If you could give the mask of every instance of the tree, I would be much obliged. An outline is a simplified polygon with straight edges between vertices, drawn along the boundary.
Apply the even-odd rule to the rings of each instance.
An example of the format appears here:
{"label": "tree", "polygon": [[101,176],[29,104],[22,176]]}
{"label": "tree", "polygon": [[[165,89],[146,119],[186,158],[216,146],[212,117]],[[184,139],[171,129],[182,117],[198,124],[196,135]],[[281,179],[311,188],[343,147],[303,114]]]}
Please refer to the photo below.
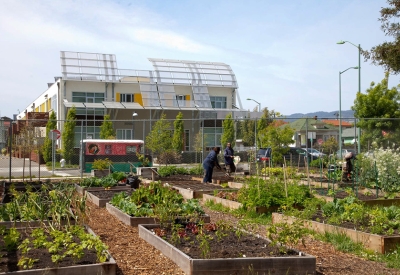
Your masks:
{"label": "tree", "polygon": [[104,115],[104,119],[100,127],[100,138],[103,139],[115,139],[116,135],[116,133],[113,127],[113,125],[111,121],[110,120],[110,115]]}
{"label": "tree", "polygon": [[363,130],[363,134],[360,139],[361,145],[365,146],[374,142],[379,146],[397,141],[400,137],[399,133],[400,121],[395,118],[400,118],[399,102],[400,96],[398,89],[400,86],[388,89],[388,73],[386,73],[385,77],[379,84],[371,83],[370,89],[367,89],[366,94],[358,92],[353,106],[351,107],[354,112],[354,116],[360,120],[356,125]]}
{"label": "tree", "polygon": [[228,114],[223,122],[223,133],[221,137],[221,143],[223,147],[227,145],[226,144],[230,142],[232,147],[234,147],[234,142],[235,144],[234,137],[235,132],[234,122],[231,114]]}
{"label": "tree", "polygon": [[244,146],[254,146],[255,142],[255,121],[248,118],[244,118],[239,124],[241,136],[243,143]]}
{"label": "tree", "polygon": [[183,114],[180,111],[176,117],[176,119],[174,122],[174,131],[172,141],[172,145],[173,149],[177,152],[181,152],[183,150],[184,130]]}
{"label": "tree", "polygon": [[72,108],[70,108],[67,114],[67,119],[65,123],[64,124],[64,128],[62,133],[63,149],[63,157],[65,158],[66,162],[70,164],[74,154],[75,131],[76,121],[76,109],[74,105]]}
{"label": "tree", "polygon": [[321,148],[322,148],[321,152],[324,152],[326,154],[335,154],[339,147],[337,140],[333,137],[330,137],[329,139],[322,143]]}
{"label": "tree", "polygon": [[44,160],[46,163],[52,161],[52,141],[50,138],[50,131],[56,129],[57,127],[56,115],[55,112],[51,112],[49,119],[46,125],[46,136],[44,140],[43,149],[43,156]]}
{"label": "tree", "polygon": [[171,134],[170,125],[169,121],[166,120],[166,115],[162,114],[160,119],[154,124],[152,129],[151,131],[146,138],[146,142],[147,148],[149,148],[153,153],[153,154],[157,155],[163,152],[163,151],[170,150],[172,149]]}
{"label": "tree", "polygon": [[395,39],[391,42],[385,42],[372,48],[369,52],[364,50],[363,53],[364,57],[372,60],[372,63],[376,65],[383,66],[385,70],[396,74],[400,73],[400,24],[398,19],[400,16],[400,0],[388,0],[389,7],[382,7],[380,11],[381,15],[379,19],[381,23],[381,28],[386,36],[391,36]]}
{"label": "tree", "polygon": [[268,127],[262,130],[263,138],[262,143],[264,147],[271,147],[272,151],[272,160],[276,163],[282,163],[283,159],[283,155],[289,150],[288,146],[293,143],[293,139],[294,131],[291,127],[287,125],[283,126],[277,126],[272,122]]}
{"label": "tree", "polygon": [[[257,122],[257,140],[259,147],[262,147],[263,145],[262,141],[264,138],[265,131],[264,130],[270,125],[275,122],[275,118],[281,116],[279,112],[275,112],[274,110],[269,111],[267,107],[262,110],[264,112],[263,113],[259,120]],[[275,124],[275,126],[280,126],[276,124]]]}

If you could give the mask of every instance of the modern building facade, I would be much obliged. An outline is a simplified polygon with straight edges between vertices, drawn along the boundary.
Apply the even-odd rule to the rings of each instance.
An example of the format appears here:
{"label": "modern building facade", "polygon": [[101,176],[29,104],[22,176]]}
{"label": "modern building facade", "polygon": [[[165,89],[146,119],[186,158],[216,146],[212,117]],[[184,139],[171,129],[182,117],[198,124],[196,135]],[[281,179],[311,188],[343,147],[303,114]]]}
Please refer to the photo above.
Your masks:
{"label": "modern building facade", "polygon": [[[195,135],[201,131],[206,134],[207,146],[221,146],[220,139],[222,132],[222,120],[230,113],[235,117],[242,117],[249,114],[242,108],[236,77],[230,66],[224,63],[158,59],[149,58],[154,70],[119,69],[115,54],[88,53],[60,51],[61,76],[55,78],[55,83],[48,83],[48,89],[37,98],[18,115],[19,120],[28,119],[28,113],[35,112],[48,112],[53,111],[57,114],[58,128],[61,132],[69,109],[75,106],[77,110],[77,124],[75,130],[76,147],[81,139],[99,138],[100,126],[106,114],[110,115],[118,139],[143,139],[149,133],[154,122],[160,118],[161,114],[165,114],[167,119],[173,121],[179,112],[183,113],[185,132],[185,139],[183,151],[191,151]],[[256,117],[262,113],[250,113]],[[58,140],[59,146],[62,141]]]}

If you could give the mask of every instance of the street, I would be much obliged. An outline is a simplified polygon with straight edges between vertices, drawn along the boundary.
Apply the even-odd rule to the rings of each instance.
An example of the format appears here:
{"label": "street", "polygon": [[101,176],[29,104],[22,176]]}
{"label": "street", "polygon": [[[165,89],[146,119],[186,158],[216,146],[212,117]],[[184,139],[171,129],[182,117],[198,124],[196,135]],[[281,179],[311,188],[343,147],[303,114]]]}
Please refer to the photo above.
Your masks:
{"label": "street", "polygon": [[[29,159],[16,158],[12,157],[11,160],[11,176],[14,178],[30,178],[30,174],[34,179],[42,178],[43,177],[48,178],[53,175],[52,170],[47,168],[46,165],[41,165],[39,167],[38,163],[31,161],[31,169],[29,169]],[[10,174],[10,158],[7,156],[0,156],[0,177],[8,179]],[[59,168],[54,170],[54,175],[64,177],[80,177],[81,173],[79,169]]]}

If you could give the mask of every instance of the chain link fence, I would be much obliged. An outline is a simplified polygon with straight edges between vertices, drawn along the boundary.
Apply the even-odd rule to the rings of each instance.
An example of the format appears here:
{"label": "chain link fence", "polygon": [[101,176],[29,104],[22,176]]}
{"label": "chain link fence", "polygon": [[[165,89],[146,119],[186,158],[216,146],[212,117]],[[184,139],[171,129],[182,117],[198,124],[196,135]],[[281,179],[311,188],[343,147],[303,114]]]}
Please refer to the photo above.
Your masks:
{"label": "chain link fence", "polygon": [[[25,180],[37,180],[50,177],[84,177],[92,174],[94,163],[100,160],[108,160],[108,168],[113,171],[134,172],[140,166],[178,165],[193,166],[201,165],[202,161],[213,147],[218,146],[223,150],[226,146],[220,142],[224,133],[224,121],[210,118],[182,119],[183,130],[180,136],[179,150],[173,147],[173,143],[176,119],[165,119],[162,123],[165,127],[160,127],[160,118],[148,119],[139,119],[133,116],[131,120],[109,120],[113,132],[107,140],[101,139],[102,133],[103,117],[97,119],[94,115],[93,119],[79,120],[74,121],[72,129],[65,121],[54,121],[53,126],[49,128],[48,120],[35,119],[12,121],[0,124],[1,135],[0,140],[1,153],[0,162],[0,177],[4,179],[19,178]],[[397,147],[400,139],[399,119],[368,119],[360,121],[353,118],[332,119],[333,118],[271,118],[276,128],[289,125],[293,130],[291,147],[313,150],[317,150],[325,156],[338,158],[338,151],[353,150],[356,154],[370,152],[379,147],[388,148]],[[254,172],[255,163],[260,162],[259,168],[280,165],[284,162],[288,166],[301,168],[315,160],[312,158],[301,161],[305,157],[292,154],[284,156],[285,161],[274,161],[270,159],[262,164],[257,155],[259,148],[276,147],[281,144],[274,144],[273,137],[265,128],[260,128],[260,119],[251,119],[243,117],[232,119],[232,133],[228,142],[232,143],[236,156],[239,156],[238,171]],[[220,163],[223,163],[223,154],[219,154]],[[362,125],[362,129],[354,127],[355,124]],[[156,148],[157,143],[165,148]],[[162,138],[157,142],[157,136]]]}

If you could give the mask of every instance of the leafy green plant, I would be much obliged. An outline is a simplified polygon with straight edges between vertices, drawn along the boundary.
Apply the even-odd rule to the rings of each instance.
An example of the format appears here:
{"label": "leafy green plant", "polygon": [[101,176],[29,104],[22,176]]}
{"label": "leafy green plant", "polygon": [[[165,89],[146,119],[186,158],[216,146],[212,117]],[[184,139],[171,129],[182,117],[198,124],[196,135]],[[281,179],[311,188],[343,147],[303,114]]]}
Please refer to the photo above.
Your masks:
{"label": "leafy green plant", "polygon": [[242,203],[245,208],[251,207],[262,206],[267,207],[276,206],[280,207],[284,206],[288,207],[293,205],[302,206],[306,198],[311,198],[311,193],[307,186],[294,183],[286,184],[282,180],[276,179],[266,180],[262,180],[258,178],[251,178],[246,183],[246,188],[241,188],[238,193],[238,202]]}
{"label": "leafy green plant", "polygon": [[124,172],[116,171],[111,174],[114,179],[118,182],[125,180],[127,176],[126,175]]}
{"label": "leafy green plant", "polygon": [[112,187],[117,185],[118,181],[114,178],[112,174],[110,174],[100,179],[100,185],[106,189],[110,189]]}
{"label": "leafy green plant", "polygon": [[110,202],[110,203],[124,212],[130,215],[138,217],[155,217],[159,218],[161,222],[165,222],[170,221],[178,217],[182,218],[187,217],[187,218],[194,217],[204,213],[198,201],[199,200],[191,199],[185,202],[183,196],[170,187],[161,185],[161,182],[153,182],[146,186],[144,185],[139,188],[129,196],[124,192],[114,195]]}
{"label": "leafy green plant", "polygon": [[92,165],[92,169],[97,170],[104,170],[109,169],[112,164],[112,161],[107,158],[103,159],[95,159]]}
{"label": "leafy green plant", "polygon": [[210,244],[209,242],[213,240],[213,237],[207,234],[198,234],[196,238],[197,239],[199,243],[199,247],[201,250],[201,251],[203,258],[209,258],[210,248]]}
{"label": "leafy green plant", "polygon": [[279,251],[283,252],[286,250],[283,246],[293,249],[299,242],[301,240],[304,246],[304,237],[307,232],[303,225],[303,221],[300,219],[298,219],[292,223],[288,223],[287,221],[272,224],[271,226],[267,228],[267,236],[271,241],[272,245],[279,246]]}
{"label": "leafy green plant", "polygon": [[9,229],[8,232],[4,237],[4,241],[7,251],[15,251],[18,246],[18,244],[20,240],[20,234],[17,230],[17,229],[13,227]]}

